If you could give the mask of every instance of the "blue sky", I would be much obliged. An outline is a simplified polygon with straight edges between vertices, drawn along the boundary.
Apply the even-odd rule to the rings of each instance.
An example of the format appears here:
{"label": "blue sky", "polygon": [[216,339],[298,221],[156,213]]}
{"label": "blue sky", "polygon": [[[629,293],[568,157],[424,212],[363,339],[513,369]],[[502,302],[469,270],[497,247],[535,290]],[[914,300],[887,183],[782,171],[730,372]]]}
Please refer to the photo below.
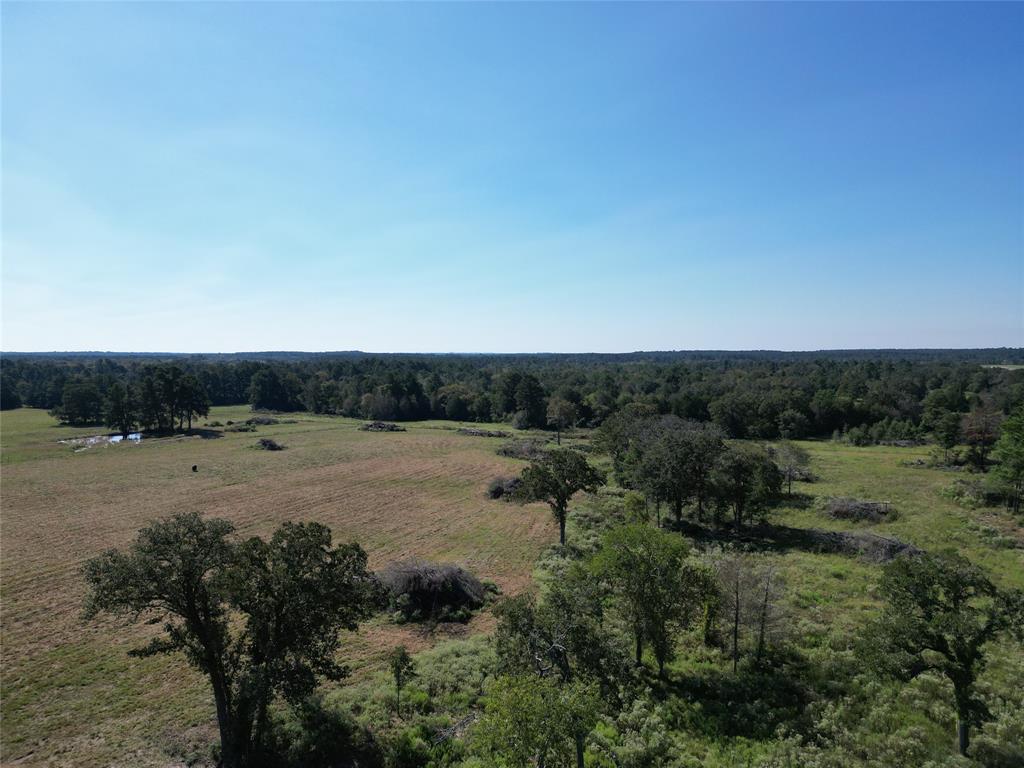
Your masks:
{"label": "blue sky", "polygon": [[2,350],[226,351],[275,349],[401,351],[624,351],[644,349],[1024,346],[1024,5],[599,4],[6,4],[2,5]]}

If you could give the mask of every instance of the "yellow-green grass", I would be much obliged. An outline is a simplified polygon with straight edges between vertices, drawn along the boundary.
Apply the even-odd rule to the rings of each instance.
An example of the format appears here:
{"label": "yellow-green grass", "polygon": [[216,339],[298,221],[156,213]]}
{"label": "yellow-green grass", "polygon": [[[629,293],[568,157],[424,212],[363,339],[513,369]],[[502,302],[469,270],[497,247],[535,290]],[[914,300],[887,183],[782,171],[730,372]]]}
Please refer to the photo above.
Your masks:
{"label": "yellow-green grass", "polygon": [[[292,422],[258,427],[256,433],[226,432],[219,438],[180,437],[143,440],[141,444],[98,445],[77,453],[57,440],[97,434],[103,430],[59,427],[45,412],[23,409],[4,413],[0,422],[2,517],[0,548],[0,600],[2,604],[2,762],[30,765],[167,765],[166,747],[191,727],[207,727],[213,714],[203,680],[175,656],[138,660],[125,655],[155,628],[122,625],[110,619],[84,623],[80,615],[85,590],[80,571],[83,561],[109,547],[124,547],[148,521],[189,509],[234,521],[240,536],[267,535],[284,520],[318,520],[332,527],[336,540],[358,540],[369,553],[372,568],[412,556],[462,563],[510,593],[528,587],[534,561],[556,534],[545,506],[514,507],[484,498],[491,477],[515,472],[521,463],[495,455],[498,440],[457,435],[451,423],[418,423],[399,433],[359,432],[359,421],[302,414],[279,417]],[[344,656],[356,672],[373,668],[389,646],[401,641],[420,648],[434,640],[380,618],[346,639]],[[213,409],[209,420],[240,421],[252,416],[245,407]],[[255,449],[259,437],[271,437],[288,447],[279,453]],[[473,620],[468,631],[487,630],[493,622],[486,616]]]}

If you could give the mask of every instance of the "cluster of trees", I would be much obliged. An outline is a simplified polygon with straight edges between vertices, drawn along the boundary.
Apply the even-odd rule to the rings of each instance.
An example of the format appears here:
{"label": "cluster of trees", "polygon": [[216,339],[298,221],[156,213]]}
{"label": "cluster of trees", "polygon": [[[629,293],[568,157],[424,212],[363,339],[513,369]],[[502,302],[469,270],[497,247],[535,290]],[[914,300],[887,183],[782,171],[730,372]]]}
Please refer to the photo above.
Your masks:
{"label": "cluster of trees", "polygon": [[162,431],[191,428],[193,418],[207,416],[211,403],[202,384],[196,376],[174,365],[164,364],[144,367],[133,379],[106,381],[102,391],[95,380],[72,378],[64,383],[60,404],[50,412],[63,423],[77,426],[102,423],[124,435],[141,428]]}
{"label": "cluster of trees", "polygon": [[[308,355],[267,355],[257,358],[187,356],[162,361],[151,356],[13,356],[0,363],[0,406],[52,408],[63,406],[64,386],[71,380],[93,384],[103,395],[114,380],[129,381],[155,362],[170,362],[196,377],[213,405],[250,403],[258,408],[307,411],[383,420],[441,419],[509,422],[525,428],[597,426],[628,405],[641,404],[660,414],[713,423],[731,438],[788,439],[839,434],[857,443],[918,439],[941,428],[945,414],[1007,414],[1024,400],[1024,371],[984,366],[985,352],[891,352],[788,354],[776,353],[657,353],[630,355],[409,355],[375,356],[356,354]],[[1020,356],[1016,350],[992,350],[986,354],[993,363]]]}
{"label": "cluster of trees", "polygon": [[[727,443],[725,432],[715,424],[683,419],[673,415],[657,415],[650,406],[634,405],[624,409],[609,418],[598,431],[596,444],[611,456],[616,477],[620,485],[641,492],[658,511],[659,523],[661,503],[669,505],[677,523],[682,521],[684,507],[690,506],[699,521],[710,516],[718,524],[727,513],[736,532],[766,509],[779,496],[786,476],[766,447],[750,443]],[[794,460],[791,447],[787,454],[789,462]]]}

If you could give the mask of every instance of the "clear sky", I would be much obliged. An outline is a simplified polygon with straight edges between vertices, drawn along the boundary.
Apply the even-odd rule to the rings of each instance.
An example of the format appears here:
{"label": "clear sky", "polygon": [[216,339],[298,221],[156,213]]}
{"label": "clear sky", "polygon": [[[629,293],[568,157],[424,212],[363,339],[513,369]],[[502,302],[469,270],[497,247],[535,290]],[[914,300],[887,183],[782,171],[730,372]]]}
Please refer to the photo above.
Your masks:
{"label": "clear sky", "polygon": [[487,351],[1024,346],[1024,4],[651,4],[402,4],[198,3],[2,3],[2,349],[6,350],[231,351],[250,350]]}

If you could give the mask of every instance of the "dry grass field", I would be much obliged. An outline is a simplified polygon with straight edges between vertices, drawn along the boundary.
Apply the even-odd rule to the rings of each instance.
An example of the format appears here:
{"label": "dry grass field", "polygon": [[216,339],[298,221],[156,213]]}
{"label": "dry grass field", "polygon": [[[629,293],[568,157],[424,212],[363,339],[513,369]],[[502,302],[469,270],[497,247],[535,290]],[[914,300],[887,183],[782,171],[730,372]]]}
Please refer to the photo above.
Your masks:
{"label": "dry grass field", "polygon": [[[213,709],[203,682],[177,658],[129,659],[125,652],[145,637],[146,628],[80,620],[84,589],[80,573],[82,562],[106,548],[128,545],[139,528],[156,518],[188,510],[232,520],[239,535],[266,535],[285,520],[318,520],[330,526],[337,540],[358,540],[368,552],[373,568],[407,555],[459,562],[511,593],[527,587],[535,560],[557,534],[545,506],[515,507],[485,498],[486,483],[496,474],[515,472],[518,462],[495,455],[497,440],[457,435],[451,423],[417,423],[398,433],[366,433],[352,420],[304,415],[285,417],[292,422],[258,427],[257,433],[225,432],[216,438],[185,437],[145,440],[140,444],[98,445],[78,452],[58,440],[99,432],[61,427],[44,412],[24,409],[2,415],[2,529],[2,692],[4,765],[128,766],[167,765],[174,743],[188,728],[208,728]],[[399,640],[417,649],[436,640],[380,620],[372,622],[346,641],[345,655],[357,678]],[[214,409],[209,420],[244,420],[252,414],[242,407]],[[288,447],[277,453],[254,448],[260,437],[271,437]],[[468,632],[487,628],[490,622],[486,614],[471,622]]]}

